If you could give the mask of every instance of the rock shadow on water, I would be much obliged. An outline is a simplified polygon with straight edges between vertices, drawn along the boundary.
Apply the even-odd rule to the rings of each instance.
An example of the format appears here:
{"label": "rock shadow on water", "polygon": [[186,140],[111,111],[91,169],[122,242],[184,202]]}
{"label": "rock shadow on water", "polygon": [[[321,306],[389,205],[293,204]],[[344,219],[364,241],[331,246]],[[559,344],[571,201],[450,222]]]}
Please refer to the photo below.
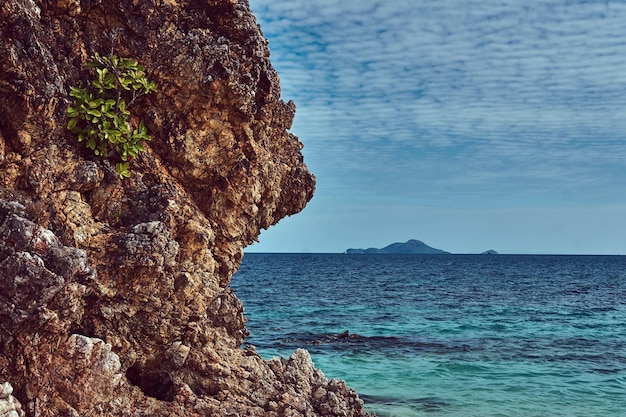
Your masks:
{"label": "rock shadow on water", "polygon": [[313,347],[317,346],[340,350],[349,347],[362,347],[374,350],[392,346],[396,347],[404,344],[401,338],[393,336],[365,336],[355,333],[351,333],[347,330],[341,333],[316,333],[312,332],[294,333],[289,334],[279,342],[286,347],[299,346],[308,346]]}
{"label": "rock shadow on water", "polygon": [[[442,398],[434,397],[428,397],[408,399],[404,399],[387,396],[368,395],[360,394],[360,397],[366,405],[382,407],[387,406],[396,410],[400,408],[411,409],[420,412],[435,412],[446,411],[451,404]],[[375,414],[379,417],[392,417],[397,416],[397,412],[387,413],[383,410],[377,410]]]}
{"label": "rock shadow on water", "polygon": [[436,340],[419,340],[413,337],[393,336],[366,336],[346,331],[339,333],[317,333],[313,332],[291,333],[276,341],[273,347],[278,347],[291,349],[299,347],[306,347],[312,349],[327,349],[341,351],[348,349],[356,349],[368,352],[385,352],[389,354],[399,354],[432,353],[437,354],[464,353],[482,349],[481,344],[472,345],[463,342]]}

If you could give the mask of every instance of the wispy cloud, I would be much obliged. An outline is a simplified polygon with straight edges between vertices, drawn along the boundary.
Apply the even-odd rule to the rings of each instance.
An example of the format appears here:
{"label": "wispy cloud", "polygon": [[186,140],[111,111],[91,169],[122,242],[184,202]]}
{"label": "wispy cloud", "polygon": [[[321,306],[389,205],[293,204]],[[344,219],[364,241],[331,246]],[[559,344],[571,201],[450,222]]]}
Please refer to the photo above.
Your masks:
{"label": "wispy cloud", "polygon": [[444,1],[364,0],[352,1],[316,0],[277,2],[270,0],[251,0],[251,4],[271,45],[272,61],[280,73],[284,99],[295,99],[298,109],[293,130],[305,142],[305,157],[320,179],[318,192],[370,194],[379,198],[457,196],[541,195],[568,200],[582,200],[595,195],[626,192],[626,157],[626,3],[558,0],[520,2],[515,0],[448,0]]}

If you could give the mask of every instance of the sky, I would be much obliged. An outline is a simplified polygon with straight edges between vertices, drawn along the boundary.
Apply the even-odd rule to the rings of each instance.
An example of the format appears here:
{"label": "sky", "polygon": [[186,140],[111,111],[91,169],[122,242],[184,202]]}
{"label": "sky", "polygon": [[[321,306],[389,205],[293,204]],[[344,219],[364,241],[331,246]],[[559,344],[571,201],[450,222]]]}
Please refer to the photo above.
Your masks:
{"label": "sky", "polygon": [[561,0],[290,0],[250,0],[250,5],[270,46],[271,60],[281,79],[281,99],[295,101],[297,109],[292,131],[304,143],[304,161],[317,178],[316,195],[302,212],[287,218],[260,234],[259,242],[247,248],[246,252],[343,252],[348,248],[380,247],[417,238],[434,247],[456,253],[479,253],[491,249],[502,253],[577,254],[626,254],[626,1]]}

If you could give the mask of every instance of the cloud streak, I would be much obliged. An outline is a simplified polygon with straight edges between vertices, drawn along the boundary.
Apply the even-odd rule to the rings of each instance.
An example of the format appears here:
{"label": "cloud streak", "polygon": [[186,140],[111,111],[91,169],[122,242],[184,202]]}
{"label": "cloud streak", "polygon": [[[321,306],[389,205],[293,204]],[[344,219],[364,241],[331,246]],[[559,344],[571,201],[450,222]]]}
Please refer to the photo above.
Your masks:
{"label": "cloud streak", "polygon": [[305,158],[319,179],[318,194],[351,195],[380,201],[397,199],[463,201],[469,198],[518,201],[598,203],[612,195],[626,194],[626,72],[626,4],[612,1],[556,0],[522,2],[515,0],[458,0],[409,2],[402,0],[304,0],[285,2],[250,0],[251,6],[270,42],[272,61],[281,76],[284,99],[293,99],[298,107],[293,130],[305,143]]}

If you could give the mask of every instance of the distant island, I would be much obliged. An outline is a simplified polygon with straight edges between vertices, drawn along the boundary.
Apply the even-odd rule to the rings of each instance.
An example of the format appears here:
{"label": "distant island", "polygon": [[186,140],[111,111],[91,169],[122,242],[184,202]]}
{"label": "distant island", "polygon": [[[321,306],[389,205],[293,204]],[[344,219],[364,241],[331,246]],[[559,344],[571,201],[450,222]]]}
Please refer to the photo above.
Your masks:
{"label": "distant island", "polygon": [[351,248],[346,250],[346,254],[450,254],[450,252],[445,251],[431,247],[419,240],[412,239],[404,243],[393,243],[381,249],[374,248],[362,249],[353,249]]}
{"label": "distant island", "polygon": [[491,249],[486,251],[481,253],[481,254],[486,255],[496,255],[499,253],[494,250]]}

